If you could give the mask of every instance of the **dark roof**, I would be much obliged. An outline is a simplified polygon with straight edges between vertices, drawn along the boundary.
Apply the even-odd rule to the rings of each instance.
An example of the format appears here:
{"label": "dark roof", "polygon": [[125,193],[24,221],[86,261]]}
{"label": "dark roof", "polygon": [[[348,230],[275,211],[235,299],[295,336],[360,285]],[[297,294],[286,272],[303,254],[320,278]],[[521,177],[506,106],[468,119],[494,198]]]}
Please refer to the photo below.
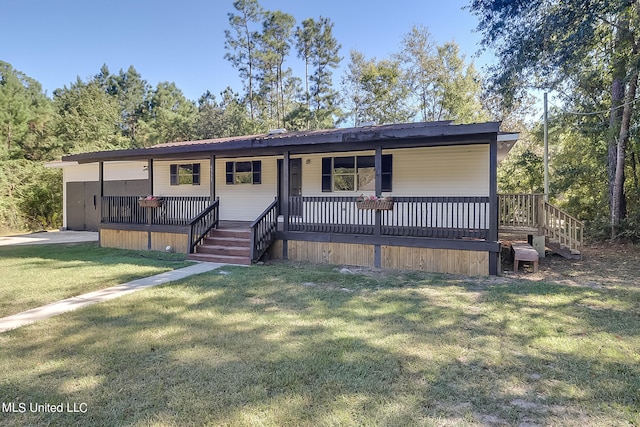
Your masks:
{"label": "dark roof", "polygon": [[137,160],[153,158],[175,158],[179,156],[191,158],[205,158],[212,154],[218,154],[228,156],[269,155],[281,154],[285,151],[296,153],[365,150],[381,145],[385,148],[484,143],[499,133],[500,123],[495,122],[461,125],[455,125],[447,121],[382,125],[361,127],[263,134],[202,140],[164,143],[145,148],[106,151],[76,154],[62,157],[64,161],[76,161],[80,163],[121,160]]}

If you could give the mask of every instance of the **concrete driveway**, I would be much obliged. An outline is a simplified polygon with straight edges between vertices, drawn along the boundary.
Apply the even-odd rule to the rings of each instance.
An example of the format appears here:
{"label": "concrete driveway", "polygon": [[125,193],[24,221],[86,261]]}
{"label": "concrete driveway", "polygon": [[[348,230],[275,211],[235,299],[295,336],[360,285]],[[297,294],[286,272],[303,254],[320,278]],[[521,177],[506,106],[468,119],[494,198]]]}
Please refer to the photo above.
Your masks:
{"label": "concrete driveway", "polygon": [[82,242],[98,242],[98,232],[80,231],[50,231],[48,232],[40,232],[28,234],[9,236],[0,236],[0,246],[23,245],[48,244],[81,243]]}

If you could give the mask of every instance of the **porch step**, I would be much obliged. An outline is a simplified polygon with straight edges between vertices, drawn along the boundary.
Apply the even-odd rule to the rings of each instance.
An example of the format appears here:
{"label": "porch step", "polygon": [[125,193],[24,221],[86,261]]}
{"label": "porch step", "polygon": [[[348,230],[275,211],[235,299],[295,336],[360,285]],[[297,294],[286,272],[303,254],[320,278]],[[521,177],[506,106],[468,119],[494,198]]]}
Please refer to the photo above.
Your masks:
{"label": "porch step", "polygon": [[205,244],[197,247],[196,249],[197,253],[202,254],[215,254],[229,256],[239,256],[250,257],[250,249],[248,245],[242,246],[233,246],[225,244]]}
{"label": "porch step", "polygon": [[251,261],[248,256],[232,256],[218,255],[202,253],[197,253],[193,254],[190,254],[188,258],[192,260],[207,262],[220,263],[234,264],[239,265],[250,265]]}
{"label": "porch step", "polygon": [[246,246],[249,247],[250,243],[250,237],[242,238],[244,237],[220,237],[216,234],[217,235],[206,237],[203,241],[203,245],[207,245],[228,246],[238,246],[242,247]]}
{"label": "porch step", "polygon": [[582,258],[580,251],[575,250],[571,250],[565,246],[553,240],[547,239],[546,246],[550,249],[555,253],[567,259],[576,260],[581,260]]}
{"label": "porch step", "polygon": [[224,238],[222,239],[230,238],[245,239],[249,240],[251,235],[251,231],[247,229],[248,230],[242,229],[214,229],[210,234],[208,238],[210,239],[213,238]]}
{"label": "porch step", "polygon": [[214,262],[245,265],[251,264],[250,253],[251,253],[250,244],[250,238],[251,234],[250,230],[242,229],[215,229],[203,240],[202,244],[196,247],[196,253],[189,255],[189,259],[208,262]]}

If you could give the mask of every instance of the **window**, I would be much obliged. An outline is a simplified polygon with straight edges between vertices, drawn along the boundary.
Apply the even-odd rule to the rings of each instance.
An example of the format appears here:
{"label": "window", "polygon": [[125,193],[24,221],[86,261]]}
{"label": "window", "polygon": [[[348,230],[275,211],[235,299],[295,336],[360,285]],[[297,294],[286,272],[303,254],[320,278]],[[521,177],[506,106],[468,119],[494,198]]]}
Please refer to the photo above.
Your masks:
{"label": "window", "polygon": [[334,191],[353,191],[355,188],[356,176],[355,157],[337,157],[333,159],[333,187]]}
{"label": "window", "polygon": [[237,184],[261,184],[261,161],[239,161],[237,162],[226,162],[226,184],[230,185]]}
{"label": "window", "polygon": [[170,164],[170,185],[174,186],[179,185],[200,185],[200,166],[199,162],[194,164]]}
{"label": "window", "polygon": [[[322,159],[322,192],[341,191],[375,191],[375,156],[346,156],[344,157],[327,157]],[[392,191],[392,155],[383,155],[381,176],[383,193]]]}

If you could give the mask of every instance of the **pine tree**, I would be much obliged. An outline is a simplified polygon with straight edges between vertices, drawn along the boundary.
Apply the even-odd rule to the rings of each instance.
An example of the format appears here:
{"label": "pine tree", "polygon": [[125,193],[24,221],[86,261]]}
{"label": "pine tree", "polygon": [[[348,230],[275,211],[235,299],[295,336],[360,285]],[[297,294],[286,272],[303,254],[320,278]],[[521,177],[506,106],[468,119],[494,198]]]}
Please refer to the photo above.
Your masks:
{"label": "pine tree", "polygon": [[256,48],[258,33],[253,27],[262,21],[263,11],[257,0],[236,0],[233,4],[234,8],[238,11],[238,14],[229,13],[228,18],[231,29],[225,30],[225,47],[227,50],[225,57],[238,71],[247,91],[247,102],[249,106],[251,121],[255,116],[255,71],[258,61]]}

